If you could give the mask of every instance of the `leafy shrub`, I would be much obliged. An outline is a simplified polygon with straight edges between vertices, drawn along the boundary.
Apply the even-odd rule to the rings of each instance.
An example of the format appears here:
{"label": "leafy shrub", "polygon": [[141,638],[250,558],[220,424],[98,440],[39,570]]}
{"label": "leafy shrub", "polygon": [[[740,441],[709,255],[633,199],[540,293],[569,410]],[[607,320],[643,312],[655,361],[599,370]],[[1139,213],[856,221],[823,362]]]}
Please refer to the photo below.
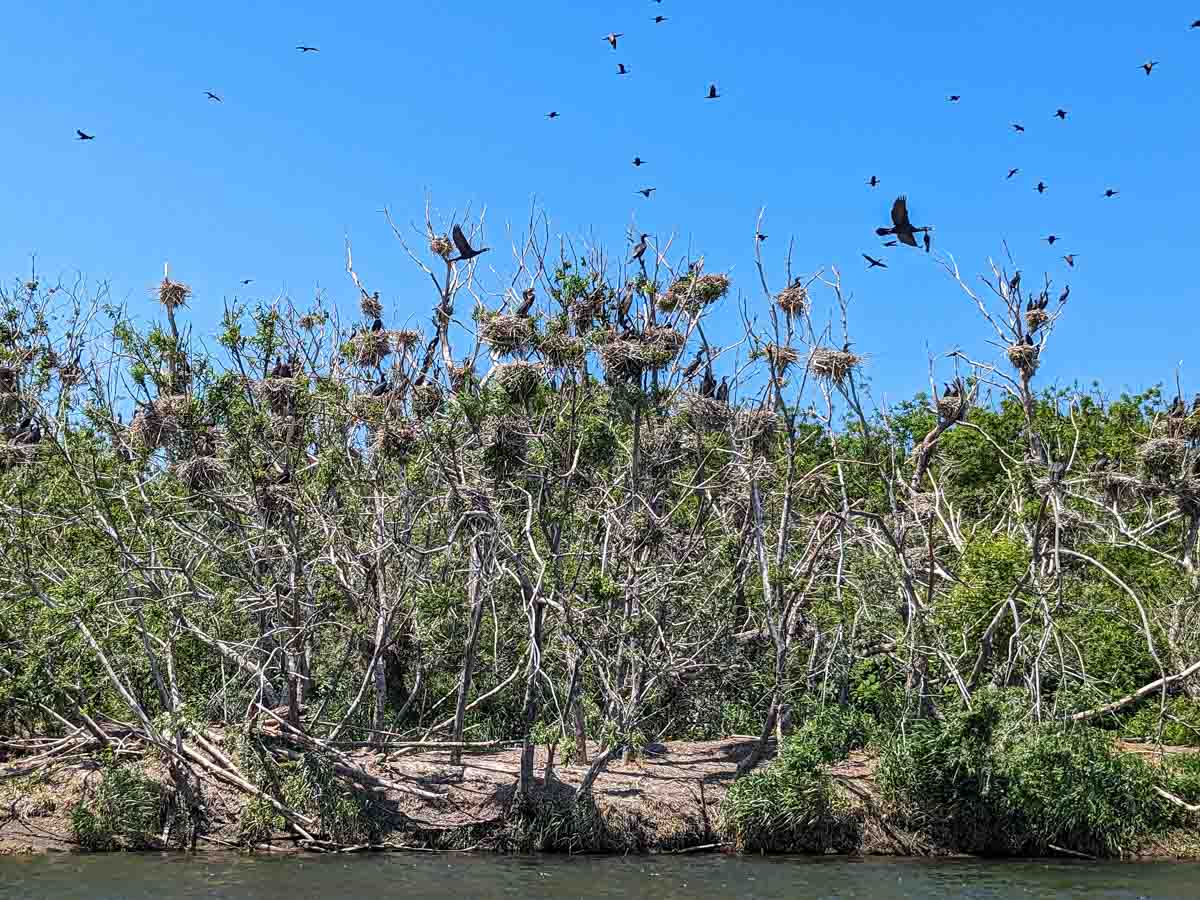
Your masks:
{"label": "leafy shrub", "polygon": [[102,780],[92,796],[79,802],[71,811],[72,828],[81,848],[94,851],[147,849],[159,845],[158,835],[162,827],[166,804],[161,786],[128,768],[111,764],[105,766]]}

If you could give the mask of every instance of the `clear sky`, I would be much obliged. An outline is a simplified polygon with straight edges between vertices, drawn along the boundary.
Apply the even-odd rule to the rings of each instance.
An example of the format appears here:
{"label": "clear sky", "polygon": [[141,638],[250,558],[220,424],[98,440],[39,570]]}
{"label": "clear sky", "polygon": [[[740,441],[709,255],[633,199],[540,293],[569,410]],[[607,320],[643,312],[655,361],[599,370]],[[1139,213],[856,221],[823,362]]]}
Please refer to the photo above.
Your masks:
{"label": "clear sky", "polygon": [[[789,236],[802,271],[837,264],[854,299],[854,330],[877,388],[894,400],[923,386],[926,354],[960,346],[982,354],[987,333],[965,298],[927,255],[903,248],[881,252],[872,228],[886,224],[893,196],[906,191],[915,223],[936,225],[936,245],[974,274],[1008,242],[1028,281],[1044,270],[1072,287],[1070,307],[1041,370],[1049,380],[1098,379],[1109,392],[1171,380],[1180,361],[1186,390],[1200,390],[1200,319],[1195,274],[1200,238],[1200,33],[1198,0],[1137,3],[1025,0],[987,6],[942,0],[905,4],[608,0],[478,2],[100,3],[9,3],[0,40],[6,75],[0,82],[0,273],[23,276],[35,251],[42,273],[110,282],[113,295],[152,316],[148,292],[170,259],[173,275],[193,285],[196,332],[212,333],[224,298],[289,295],[302,304],[319,288],[350,312],[356,294],[344,271],[343,234],[350,232],[358,272],[397,318],[428,315],[430,286],[397,246],[379,210],[388,205],[402,222],[420,219],[426,191],[440,212],[487,209],[488,244],[505,246],[505,223],[522,224],[535,197],[559,233],[623,243],[630,224],[706,255],[708,271],[725,270],[761,311],[753,261],[754,216],[766,205],[767,253],[777,280]],[[883,255],[891,268],[867,272],[862,252]],[[737,315],[731,298],[717,319],[733,329]],[[615,52],[602,39],[609,31],[625,32]],[[1149,58],[1162,63],[1149,78],[1137,67]],[[659,189],[648,202],[633,192],[645,185]],[[1068,272],[1061,254],[1078,253],[1077,268]],[[1053,249],[1038,240],[1051,232],[1063,238]],[[509,260],[494,251],[488,261],[502,270]],[[701,99],[714,80],[722,99]],[[77,127],[97,138],[76,142]]]}

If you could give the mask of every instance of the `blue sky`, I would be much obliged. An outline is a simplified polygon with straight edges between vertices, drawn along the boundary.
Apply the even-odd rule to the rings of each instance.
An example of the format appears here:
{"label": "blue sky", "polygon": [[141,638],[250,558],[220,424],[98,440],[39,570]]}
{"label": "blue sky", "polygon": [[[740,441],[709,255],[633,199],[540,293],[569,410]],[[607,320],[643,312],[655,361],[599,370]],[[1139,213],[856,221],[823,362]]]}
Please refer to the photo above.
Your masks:
{"label": "blue sky", "polygon": [[[557,232],[622,244],[630,224],[706,255],[708,270],[729,270],[755,309],[764,309],[753,268],[753,226],[758,207],[766,205],[767,256],[778,281],[789,236],[801,271],[837,264],[851,293],[857,346],[870,353],[874,386],[894,400],[924,385],[927,353],[960,347],[985,355],[987,332],[962,294],[924,253],[885,251],[890,269],[867,272],[860,253],[881,254],[871,229],[884,223],[894,194],[909,193],[914,222],[935,224],[937,245],[973,274],[1007,241],[1027,280],[1044,270],[1073,286],[1071,304],[1041,371],[1047,380],[1098,379],[1110,393],[1172,379],[1180,361],[1185,388],[1200,391],[1200,328],[1194,270],[1198,246],[1200,106],[1200,4],[1169,1],[1150,4],[1015,1],[993,9],[938,0],[906,5],[632,0],[458,3],[11,3],[0,40],[7,76],[1,80],[0,274],[23,276],[35,251],[41,272],[110,282],[113,295],[150,317],[147,291],[170,259],[173,274],[193,285],[195,330],[211,334],[225,298],[289,295],[301,304],[319,288],[350,311],[355,292],[344,272],[343,235],[349,231],[360,276],[381,293],[393,317],[426,316],[432,301],[427,280],[404,256],[379,212],[387,205],[402,222],[419,219],[427,191],[440,212],[487,209],[488,243],[503,247],[505,223],[523,224],[535,197]],[[717,317],[732,333],[737,314],[731,299]],[[615,53],[601,38],[611,30],[626,33]],[[701,99],[711,80],[722,89],[717,103]],[[1162,63],[1149,78],[1137,67],[1149,57]],[[87,144],[73,140],[76,127],[98,136]],[[651,184],[659,191],[647,202],[633,192]],[[1067,273],[1063,253],[1078,253],[1078,267]],[[1038,239],[1052,232],[1063,238],[1053,249]],[[322,49],[303,56],[292,48],[302,42]],[[1065,124],[1051,117],[1060,105],[1071,112]]]}

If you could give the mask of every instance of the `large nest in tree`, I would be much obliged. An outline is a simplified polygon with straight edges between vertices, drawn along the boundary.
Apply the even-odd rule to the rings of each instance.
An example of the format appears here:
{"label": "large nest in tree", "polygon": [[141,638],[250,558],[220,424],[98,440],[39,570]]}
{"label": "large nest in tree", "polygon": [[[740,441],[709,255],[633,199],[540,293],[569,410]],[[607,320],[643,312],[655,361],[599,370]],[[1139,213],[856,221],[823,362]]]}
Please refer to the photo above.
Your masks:
{"label": "large nest in tree", "polygon": [[675,280],[666,291],[659,296],[657,301],[660,308],[668,313],[681,309],[694,313],[719,300],[727,293],[731,282],[727,275],[719,274],[701,274],[688,273]]}
{"label": "large nest in tree", "polygon": [[521,419],[511,416],[502,416],[487,419],[481,427],[480,433],[486,461],[494,468],[509,469],[523,464],[525,460],[529,437],[527,426]]}
{"label": "large nest in tree", "polygon": [[642,332],[641,339],[650,349],[652,356],[652,365],[659,367],[668,365],[679,353],[686,344],[686,335],[674,328],[668,326],[650,325]]}
{"label": "large nest in tree", "polygon": [[401,353],[415,346],[421,341],[422,335],[417,331],[409,329],[389,331],[389,335],[393,347],[395,351]]}
{"label": "large nest in tree", "polygon": [[371,445],[371,451],[373,455],[398,462],[406,462],[416,451],[419,439],[419,433],[416,424],[406,419],[390,420],[376,430]]}
{"label": "large nest in tree", "polygon": [[307,376],[301,375],[289,378],[266,378],[254,383],[254,391],[262,402],[266,403],[274,415],[286,415],[292,413],[295,409],[297,399],[303,389],[307,388],[308,380]]}
{"label": "large nest in tree", "polygon": [[850,374],[862,365],[863,357],[847,350],[840,350],[830,347],[815,347],[810,353],[808,363],[809,370],[818,378],[837,384],[842,384]]}
{"label": "large nest in tree", "polygon": [[1026,377],[1030,377],[1035,374],[1040,364],[1040,352],[1037,346],[1021,343],[1012,345],[1007,348],[1006,354],[1011,364]]}
{"label": "large nest in tree", "polygon": [[799,362],[801,353],[795,348],[788,345],[780,345],[772,342],[765,345],[753,355],[759,358],[765,358],[777,374],[783,374],[788,369]]}
{"label": "large nest in tree", "polygon": [[1092,472],[1091,477],[1104,494],[1106,499],[1109,503],[1126,502],[1148,493],[1153,494],[1158,490],[1144,483],[1136,477],[1119,472],[1111,471]]}
{"label": "large nest in tree", "polygon": [[190,412],[190,401],[186,395],[165,395],[157,398],[149,404],[141,407],[130,424],[129,432],[132,442],[147,450],[154,450],[163,447],[183,430]]}
{"label": "large nest in tree", "polygon": [[589,293],[578,297],[571,301],[568,308],[568,314],[578,334],[584,334],[592,328],[595,320],[601,317],[604,310],[606,299],[606,292],[601,286]]}
{"label": "large nest in tree", "polygon": [[600,346],[599,355],[606,374],[611,380],[634,382],[639,380],[644,372],[651,367],[653,353],[651,348],[637,337],[623,338],[611,337]]}
{"label": "large nest in tree", "polygon": [[370,320],[381,319],[383,314],[383,307],[378,294],[369,295],[364,292],[360,296],[360,309],[364,317]]}
{"label": "large nest in tree", "polygon": [[640,431],[640,458],[642,466],[652,473],[662,472],[670,468],[681,459],[681,443],[679,431],[669,420],[664,419],[652,424],[647,423]]}
{"label": "large nest in tree", "polygon": [[463,488],[461,489],[452,489],[450,509],[451,513],[457,517],[461,517],[462,529],[468,532],[477,533],[489,530],[495,525],[496,519],[493,500],[487,491],[475,488]]}
{"label": "large nest in tree", "polygon": [[412,404],[414,414],[420,418],[426,418],[434,415],[440,410],[444,397],[442,389],[438,384],[430,382],[415,386],[412,393]]}
{"label": "large nest in tree", "polygon": [[448,372],[451,390],[456,394],[462,393],[469,383],[475,382],[476,374],[473,362],[468,360],[464,360],[461,365],[456,366],[452,365]]}
{"label": "large nest in tree", "polygon": [[524,316],[495,313],[488,316],[481,321],[479,331],[481,340],[486,343],[496,352],[502,355],[525,353],[530,350],[536,337],[536,333],[532,319]]}
{"label": "large nest in tree", "polygon": [[1033,334],[1046,325],[1050,320],[1049,314],[1042,310],[1032,310],[1024,312],[1024,317],[1028,332]]}
{"label": "large nest in tree", "polygon": [[1182,477],[1186,474],[1186,463],[1188,455],[1187,442],[1180,438],[1164,437],[1150,439],[1138,448],[1137,455],[1147,475],[1153,478],[1170,481]]}
{"label": "large nest in tree", "polygon": [[690,394],[685,401],[685,408],[689,422],[697,429],[711,431],[721,430],[728,426],[735,413],[728,404],[699,394]]}
{"label": "large nest in tree", "polygon": [[430,237],[429,247],[432,253],[447,260],[454,252],[454,246],[450,239],[444,235],[434,235]]}
{"label": "large nest in tree", "polygon": [[164,278],[155,291],[158,300],[169,312],[180,306],[186,306],[186,302],[192,293],[191,288],[185,284],[173,281],[168,278]]}
{"label": "large nest in tree", "polygon": [[747,442],[754,453],[763,454],[769,452],[774,443],[779,421],[775,411],[761,408],[744,410],[736,413],[735,435],[738,440]]}
{"label": "large nest in tree", "polygon": [[583,340],[560,331],[554,331],[549,334],[540,342],[539,349],[549,365],[555,368],[572,368],[581,364],[586,354],[586,350]]}
{"label": "large nest in tree", "polygon": [[964,416],[969,406],[966,396],[959,395],[957,396],[943,396],[938,399],[936,405],[938,414],[943,421],[956,422]]}
{"label": "large nest in tree", "polygon": [[212,456],[196,456],[187,460],[177,463],[172,467],[175,475],[193,491],[198,491],[210,489],[221,483],[229,474],[229,468],[225,462]]}
{"label": "large nest in tree", "polygon": [[391,346],[390,333],[386,331],[373,332],[369,330],[363,329],[351,337],[343,347],[343,355],[346,360],[356,365],[366,367],[377,367],[392,353]]}
{"label": "large nest in tree", "polygon": [[936,515],[938,504],[938,498],[936,494],[931,492],[912,492],[907,499],[907,506],[912,513],[919,518],[924,519]]}
{"label": "large nest in tree", "polygon": [[545,373],[543,364],[521,361],[497,365],[493,370],[492,377],[505,391],[511,400],[517,401],[525,399],[532,395],[543,381]]}
{"label": "large nest in tree", "polygon": [[779,293],[775,298],[775,302],[788,317],[798,316],[806,312],[810,306],[810,296],[807,288],[797,281]]}
{"label": "large nest in tree", "polygon": [[41,444],[18,444],[10,442],[2,442],[0,446],[0,472],[7,471],[12,468],[30,464],[37,458]]}

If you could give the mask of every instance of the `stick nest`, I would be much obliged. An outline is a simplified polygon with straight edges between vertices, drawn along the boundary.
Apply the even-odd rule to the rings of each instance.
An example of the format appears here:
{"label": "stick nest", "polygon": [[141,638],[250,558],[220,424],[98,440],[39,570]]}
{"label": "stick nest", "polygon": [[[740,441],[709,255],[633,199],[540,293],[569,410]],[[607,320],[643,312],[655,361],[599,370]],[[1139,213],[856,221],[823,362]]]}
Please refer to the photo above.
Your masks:
{"label": "stick nest", "polygon": [[415,423],[405,418],[388,422],[377,430],[371,445],[372,454],[379,458],[384,458],[398,462],[405,462],[412,457],[418,447],[419,433]]}
{"label": "stick nest", "polygon": [[454,253],[454,247],[452,241],[445,235],[435,235],[430,238],[429,247],[432,253],[445,259],[449,258]]}
{"label": "stick nest", "polygon": [[586,349],[582,339],[559,332],[553,332],[543,339],[539,348],[545,359],[554,368],[571,368],[581,364],[586,354]]}
{"label": "stick nest", "polygon": [[131,440],[137,445],[148,450],[154,450],[162,447],[182,431],[190,408],[189,398],[185,395],[168,395],[158,397],[154,401],[140,409],[130,424],[129,431]]}
{"label": "stick nest", "polygon": [[165,277],[156,290],[157,300],[169,311],[181,306],[186,306],[186,303],[192,292],[189,286],[180,282],[173,281]]}
{"label": "stick nest", "polygon": [[41,444],[19,444],[5,442],[0,444],[0,472],[6,471],[14,467],[31,464],[37,457]]}
{"label": "stick nest", "polygon": [[717,274],[698,275],[689,273],[675,280],[666,291],[658,297],[658,305],[663,311],[672,312],[681,309],[694,313],[722,298],[727,293],[730,286],[730,280],[727,275]]}
{"label": "stick nest", "polygon": [[1170,437],[1161,437],[1148,440],[1138,448],[1137,455],[1147,475],[1154,478],[1169,480],[1184,475],[1188,451],[1187,443],[1183,439]]}
{"label": "stick nest", "polygon": [[422,336],[420,332],[409,329],[402,329],[389,332],[390,339],[393,347],[396,352],[401,353],[416,346],[421,340]]}
{"label": "stick nest", "polygon": [[211,456],[196,456],[176,464],[172,468],[175,475],[193,491],[207,490],[217,486],[229,475],[229,468],[223,461]]}
{"label": "stick nest", "polygon": [[376,367],[391,354],[391,333],[386,331],[372,332],[368,330],[362,330],[353,336],[343,347],[343,356],[347,361],[359,366],[368,367]]}
{"label": "stick nest", "polygon": [[738,439],[749,444],[754,453],[766,454],[773,446],[779,422],[776,412],[768,409],[752,409],[740,411],[736,415],[735,435]]}
{"label": "stick nest", "polygon": [[689,421],[698,429],[714,431],[723,429],[728,426],[733,416],[733,411],[728,405],[713,398],[708,398],[698,394],[691,394],[686,401],[686,410]]}
{"label": "stick nest", "polygon": [[938,399],[936,406],[938,414],[942,420],[950,422],[957,422],[965,415],[969,407],[966,397],[962,396],[943,396]]}
{"label": "stick nest", "polygon": [[435,415],[441,408],[444,398],[443,391],[437,383],[426,383],[415,387],[412,393],[412,404],[414,414],[420,418],[426,418]]}
{"label": "stick nest", "polygon": [[286,415],[294,410],[296,401],[302,390],[307,387],[308,381],[307,376],[302,375],[290,378],[266,378],[254,383],[254,391],[261,401],[267,404],[274,415]]}
{"label": "stick nest", "polygon": [[1028,332],[1032,334],[1045,326],[1050,320],[1049,314],[1042,310],[1031,310],[1024,313],[1024,317]]}
{"label": "stick nest", "polygon": [[486,317],[480,324],[479,333],[482,340],[496,352],[502,355],[518,354],[527,352],[532,348],[536,335],[533,322],[529,317],[495,313]]}
{"label": "stick nest", "polygon": [[849,375],[861,366],[864,358],[852,352],[828,347],[816,347],[810,353],[808,362],[809,370],[818,378],[837,384],[842,384]]}
{"label": "stick nest", "polygon": [[929,492],[914,492],[908,498],[907,504],[912,513],[922,519],[936,515],[938,506],[936,494]]}
{"label": "stick nest", "polygon": [[1040,363],[1040,352],[1038,347],[1022,343],[1012,345],[1007,348],[1006,354],[1011,364],[1026,377],[1031,377],[1038,370]]}
{"label": "stick nest", "polygon": [[592,328],[596,319],[601,318],[605,307],[606,297],[604,288],[599,287],[589,293],[576,298],[569,303],[568,312],[577,334],[585,334]]}
{"label": "stick nest", "polygon": [[786,345],[779,345],[775,343],[768,343],[756,354],[767,360],[776,373],[781,374],[800,361],[800,353],[796,348]]}
{"label": "stick nest", "polygon": [[510,400],[522,400],[528,398],[543,381],[545,373],[543,364],[521,361],[517,361],[509,363],[497,365],[493,371],[493,377],[509,396]]}
{"label": "stick nest", "polygon": [[502,416],[486,420],[481,427],[481,439],[485,452],[485,458],[491,466],[506,469],[522,464],[525,460],[529,437],[526,426],[518,417]]}
{"label": "stick nest", "polygon": [[364,317],[370,320],[378,319],[382,318],[383,312],[383,307],[378,295],[379,294],[369,295],[365,293],[360,293],[360,309]]}
{"label": "stick nest", "polygon": [[779,307],[789,318],[804,314],[810,307],[811,301],[808,289],[797,281],[779,293],[775,298],[775,302]]}

